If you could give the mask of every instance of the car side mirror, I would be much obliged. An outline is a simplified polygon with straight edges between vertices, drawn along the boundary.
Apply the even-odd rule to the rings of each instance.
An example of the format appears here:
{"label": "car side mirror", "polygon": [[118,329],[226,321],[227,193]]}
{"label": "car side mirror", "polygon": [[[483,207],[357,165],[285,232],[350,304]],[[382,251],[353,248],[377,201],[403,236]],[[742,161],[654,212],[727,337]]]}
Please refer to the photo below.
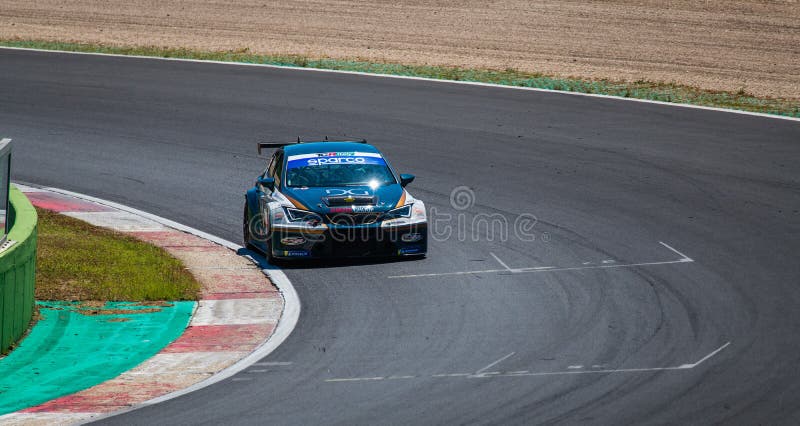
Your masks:
{"label": "car side mirror", "polygon": [[413,174],[401,174],[400,177],[400,183],[402,187],[404,187],[414,181],[415,177]]}
{"label": "car side mirror", "polygon": [[274,190],[275,181],[274,178],[268,177],[259,177],[256,181],[256,185],[261,185],[271,190],[271,191]]}

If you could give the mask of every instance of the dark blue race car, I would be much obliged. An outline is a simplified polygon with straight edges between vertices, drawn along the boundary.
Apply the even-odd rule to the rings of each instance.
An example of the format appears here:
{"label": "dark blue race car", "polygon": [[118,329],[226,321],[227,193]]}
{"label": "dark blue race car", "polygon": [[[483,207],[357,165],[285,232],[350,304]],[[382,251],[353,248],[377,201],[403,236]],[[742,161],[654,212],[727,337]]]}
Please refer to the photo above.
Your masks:
{"label": "dark blue race car", "polygon": [[424,203],[410,195],[404,188],[415,179],[413,175],[398,175],[389,165],[378,150],[364,141],[335,141],[301,142],[294,143],[258,143],[259,154],[265,149],[275,149],[267,168],[256,180],[255,186],[246,192],[243,219],[243,234],[245,246],[264,253],[270,259],[387,256],[424,256],[427,250],[427,218]]}

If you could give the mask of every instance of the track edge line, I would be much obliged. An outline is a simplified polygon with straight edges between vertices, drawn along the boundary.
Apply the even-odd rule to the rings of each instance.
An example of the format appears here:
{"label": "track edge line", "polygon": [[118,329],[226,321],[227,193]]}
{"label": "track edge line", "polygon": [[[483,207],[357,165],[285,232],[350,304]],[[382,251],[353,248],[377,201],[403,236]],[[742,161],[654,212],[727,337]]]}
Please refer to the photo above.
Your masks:
{"label": "track edge line", "polygon": [[622,101],[628,101],[668,106],[738,114],[766,118],[780,119],[790,121],[800,122],[800,117],[796,117],[709,106],[659,101],[618,96],[557,90],[540,88],[514,86],[480,82],[450,80],[425,77],[409,76],[353,71],[291,66],[210,60],[136,55],[130,55],[94,52],[79,52],[5,46],[0,46],[0,50],[9,50],[64,54],[99,56],[122,58],[143,59],[182,62],[215,64],[220,65],[245,66],[302,71],[332,73],[372,77],[400,79],[474,86],[528,91],[599,98]]}

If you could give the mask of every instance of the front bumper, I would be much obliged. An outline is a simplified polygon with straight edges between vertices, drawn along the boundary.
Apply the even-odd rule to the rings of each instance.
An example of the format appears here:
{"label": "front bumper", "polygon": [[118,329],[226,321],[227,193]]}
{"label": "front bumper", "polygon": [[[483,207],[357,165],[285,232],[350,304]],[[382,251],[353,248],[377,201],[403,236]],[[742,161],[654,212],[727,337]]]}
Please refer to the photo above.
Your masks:
{"label": "front bumper", "polygon": [[330,227],[322,232],[310,232],[298,230],[274,229],[271,244],[273,257],[283,259],[312,258],[353,258],[399,256],[417,256],[427,254],[427,223],[422,222],[413,224],[393,227],[382,227],[378,224],[373,226],[350,226]]}

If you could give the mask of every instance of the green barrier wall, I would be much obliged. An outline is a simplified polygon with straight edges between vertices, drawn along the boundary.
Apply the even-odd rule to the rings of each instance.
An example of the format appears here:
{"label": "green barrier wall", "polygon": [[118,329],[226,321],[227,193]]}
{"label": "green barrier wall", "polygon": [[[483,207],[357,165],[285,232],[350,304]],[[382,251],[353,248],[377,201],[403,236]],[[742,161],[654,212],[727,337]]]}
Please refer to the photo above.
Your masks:
{"label": "green barrier wall", "polygon": [[19,340],[27,329],[33,313],[37,233],[37,215],[34,208],[26,197],[17,188],[12,185],[10,190],[8,220],[12,226],[7,239],[15,242],[11,247],[0,253],[0,352],[5,353],[11,345]]}

